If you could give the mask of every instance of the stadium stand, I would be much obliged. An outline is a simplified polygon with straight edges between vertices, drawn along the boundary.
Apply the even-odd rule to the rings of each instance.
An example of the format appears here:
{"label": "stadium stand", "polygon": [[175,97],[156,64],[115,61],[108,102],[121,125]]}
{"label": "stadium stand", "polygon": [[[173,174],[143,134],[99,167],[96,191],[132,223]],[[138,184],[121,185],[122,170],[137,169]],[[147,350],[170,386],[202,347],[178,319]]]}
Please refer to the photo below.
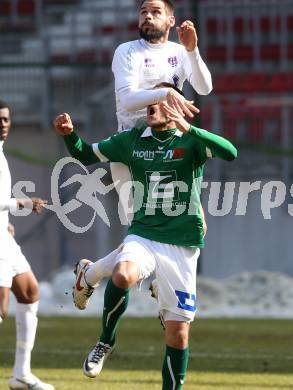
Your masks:
{"label": "stadium stand", "polygon": [[[0,63],[31,63],[49,66],[52,71],[49,77],[44,78],[57,89],[53,93],[57,100],[54,105],[58,106],[58,95],[64,97],[63,87],[68,85],[76,76],[78,66],[84,96],[88,96],[87,102],[95,93],[95,84],[88,85],[86,80],[91,69],[103,77],[98,81],[103,88],[112,81],[109,69],[114,49],[120,42],[137,38],[137,14],[135,1],[131,0],[101,2],[93,0],[1,0],[0,5],[0,29],[6,33],[0,44],[2,55]],[[207,61],[214,77],[214,95],[222,106],[221,96],[231,95],[238,99],[269,94],[293,94],[293,77],[290,69],[293,57],[293,4],[288,0],[281,0],[282,7],[274,0],[269,0],[270,6],[263,0],[257,3],[248,0],[244,3],[237,1],[229,1],[229,7],[224,0],[199,1],[200,17],[199,34],[202,55]],[[31,87],[16,94],[17,82],[10,92],[11,100],[15,102],[35,101],[37,94],[33,87],[38,85],[39,75],[46,71],[30,72],[25,68],[19,70],[16,78],[30,77]],[[192,11],[193,1],[183,0],[178,3],[178,20]],[[213,116],[213,105],[207,96],[208,104],[203,113],[204,121]],[[233,114],[234,106],[229,110],[226,103],[222,108],[224,118],[237,116]],[[0,80],[4,89],[7,84],[7,73],[2,66],[0,70]],[[75,96],[65,98],[73,104]],[[43,101],[50,98],[44,95],[37,101]],[[28,90],[31,95],[26,99],[20,97],[28,94]],[[76,94],[70,88],[67,93]],[[261,137],[257,135],[255,139],[261,141]]]}

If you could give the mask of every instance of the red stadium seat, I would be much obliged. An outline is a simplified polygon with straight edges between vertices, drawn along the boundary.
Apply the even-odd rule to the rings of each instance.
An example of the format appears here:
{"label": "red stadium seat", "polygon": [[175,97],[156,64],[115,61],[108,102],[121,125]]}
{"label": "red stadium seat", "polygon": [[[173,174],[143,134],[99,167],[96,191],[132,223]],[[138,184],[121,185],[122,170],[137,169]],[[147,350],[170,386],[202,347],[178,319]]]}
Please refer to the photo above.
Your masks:
{"label": "red stadium seat", "polygon": [[138,22],[137,21],[132,21],[134,22],[130,22],[128,25],[128,31],[131,32],[135,32],[137,33],[138,26]]}
{"label": "red stadium seat", "polygon": [[287,53],[288,59],[293,60],[293,44],[289,44],[287,49]]}
{"label": "red stadium seat", "polygon": [[79,63],[95,63],[96,59],[96,51],[92,49],[93,50],[89,49],[88,50],[84,50],[77,53],[76,60]]}
{"label": "red stadium seat", "polygon": [[241,85],[242,89],[241,92],[255,93],[256,92],[264,92],[266,91],[268,87],[269,77],[267,74],[263,73],[252,73],[243,77],[243,81]]}
{"label": "red stadium seat", "polygon": [[289,31],[293,30],[293,15],[289,15],[287,18],[287,27]]}
{"label": "red stadium seat", "polygon": [[0,3],[0,17],[9,15],[11,11],[11,2],[9,1],[3,0],[3,1],[1,0]]}
{"label": "red stadium seat", "polygon": [[233,29],[234,33],[241,34],[243,33],[244,29],[244,19],[241,17],[236,17],[233,21]]}
{"label": "red stadium seat", "polygon": [[269,134],[271,142],[272,141],[279,143],[281,138],[281,111],[279,107],[269,107],[259,107],[249,108],[248,114],[248,126],[249,134],[248,132],[249,141],[255,143],[264,143],[268,137],[266,133],[267,129],[270,129],[274,123],[274,128],[271,129],[272,133],[273,134]]}
{"label": "red stadium seat", "polygon": [[243,77],[241,74],[236,74],[232,73],[234,74],[226,74],[217,76],[214,83],[214,89],[216,93],[237,93],[242,89]]}
{"label": "red stadium seat", "polygon": [[211,103],[205,103],[201,109],[200,115],[201,119],[201,123],[200,125],[204,128],[210,129],[212,128],[213,110],[213,104]]}
{"label": "red stadium seat", "polygon": [[213,34],[217,33],[219,29],[218,25],[219,23],[218,19],[214,18],[208,18],[206,24],[206,29],[207,33],[209,33]]}
{"label": "red stadium seat", "polygon": [[116,31],[116,30],[115,26],[111,24],[112,25],[105,25],[101,27],[101,31],[103,35],[112,34]]}
{"label": "red stadium seat", "polygon": [[261,60],[265,61],[268,60],[275,61],[279,61],[280,59],[280,46],[277,44],[269,44],[265,45],[262,45],[260,49],[260,56]]}
{"label": "red stadium seat", "polygon": [[71,59],[70,55],[66,54],[52,54],[50,57],[50,63],[58,65],[67,64],[71,63]]}
{"label": "red stadium seat", "polygon": [[219,61],[220,62],[225,62],[227,57],[227,47],[224,45],[209,45],[207,49],[207,59],[210,61],[215,62]]}
{"label": "red stadium seat", "polygon": [[17,10],[18,14],[23,15],[34,15],[36,9],[36,5],[34,0],[19,0],[17,4]]}
{"label": "red stadium seat", "polygon": [[242,34],[246,31],[249,30],[250,32],[253,31],[254,25],[254,20],[250,18],[244,18],[240,16],[237,16],[233,21],[233,29],[234,33],[241,35]]}
{"label": "red stadium seat", "polygon": [[239,62],[242,61],[252,61],[253,57],[253,46],[251,45],[239,45],[234,48],[233,56],[234,60]]}
{"label": "red stadium seat", "polygon": [[268,17],[261,17],[259,21],[260,23],[260,28],[261,32],[267,33],[268,32],[272,29],[272,22],[270,18]]}
{"label": "red stadium seat", "polygon": [[289,72],[282,72],[274,74],[273,75],[270,82],[268,86],[268,90],[272,92],[276,92],[280,93],[285,92],[292,92],[293,90],[293,74]]}

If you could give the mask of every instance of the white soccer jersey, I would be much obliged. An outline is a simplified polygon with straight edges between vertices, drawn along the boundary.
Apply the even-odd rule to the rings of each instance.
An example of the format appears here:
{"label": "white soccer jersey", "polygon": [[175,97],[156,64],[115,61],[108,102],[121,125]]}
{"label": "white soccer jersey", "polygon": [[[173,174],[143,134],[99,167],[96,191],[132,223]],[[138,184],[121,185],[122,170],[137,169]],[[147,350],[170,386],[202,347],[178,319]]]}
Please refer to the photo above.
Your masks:
{"label": "white soccer jersey", "polygon": [[3,152],[3,141],[0,141],[0,231],[3,230],[7,231],[8,221],[8,211],[16,211],[17,207],[16,199],[11,198],[11,177],[7,161]]}
{"label": "white soccer jersey", "polygon": [[113,59],[112,68],[115,78],[115,86],[116,102],[118,125],[118,131],[134,127],[138,121],[146,117],[146,106],[164,100],[168,92],[168,88],[164,88],[156,90],[151,90],[155,85],[161,82],[168,82],[182,89],[184,81],[188,80],[197,93],[204,95],[208,94],[212,89],[211,74],[202,59],[197,48],[193,51],[189,52],[181,45],[177,43],[169,41],[161,44],[152,44],[142,39],[121,44],[116,50]]}

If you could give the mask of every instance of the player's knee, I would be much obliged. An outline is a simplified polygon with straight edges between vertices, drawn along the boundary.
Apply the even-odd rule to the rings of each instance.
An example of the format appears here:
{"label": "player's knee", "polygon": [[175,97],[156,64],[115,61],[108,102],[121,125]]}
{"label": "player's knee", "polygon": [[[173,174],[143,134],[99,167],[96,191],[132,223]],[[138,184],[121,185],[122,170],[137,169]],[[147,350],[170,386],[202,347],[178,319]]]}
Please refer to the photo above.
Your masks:
{"label": "player's knee", "polygon": [[113,282],[117,287],[125,289],[128,288],[132,287],[133,284],[135,284],[135,278],[129,273],[121,271],[117,271],[117,272],[113,274],[112,278]]}
{"label": "player's knee", "polygon": [[19,298],[18,296],[18,301],[19,303],[30,304],[37,302],[39,299],[39,291],[38,284],[34,284],[28,287],[25,291],[24,290]]}
{"label": "player's knee", "polygon": [[113,283],[118,287],[123,289],[130,288],[137,282],[139,273],[136,264],[129,262],[120,262],[115,268],[113,272],[112,279]]}
{"label": "player's knee", "polygon": [[182,329],[180,329],[172,334],[172,337],[169,338],[168,343],[171,347],[178,349],[183,349],[187,347],[188,345],[188,332]]}

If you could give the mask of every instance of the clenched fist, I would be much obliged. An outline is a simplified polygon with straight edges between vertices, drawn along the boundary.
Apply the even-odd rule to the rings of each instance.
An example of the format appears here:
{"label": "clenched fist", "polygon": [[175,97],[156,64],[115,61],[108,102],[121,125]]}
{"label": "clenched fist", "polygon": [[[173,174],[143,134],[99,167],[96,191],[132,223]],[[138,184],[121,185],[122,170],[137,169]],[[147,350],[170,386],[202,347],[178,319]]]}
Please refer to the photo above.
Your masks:
{"label": "clenched fist", "polygon": [[57,133],[63,136],[68,135],[73,131],[73,125],[70,117],[69,114],[65,113],[58,115],[55,119],[53,123],[54,123],[54,127]]}
{"label": "clenched fist", "polygon": [[187,51],[192,51],[197,47],[198,41],[196,30],[192,21],[188,20],[186,20],[178,27],[176,27],[176,29],[180,43],[185,47]]}

